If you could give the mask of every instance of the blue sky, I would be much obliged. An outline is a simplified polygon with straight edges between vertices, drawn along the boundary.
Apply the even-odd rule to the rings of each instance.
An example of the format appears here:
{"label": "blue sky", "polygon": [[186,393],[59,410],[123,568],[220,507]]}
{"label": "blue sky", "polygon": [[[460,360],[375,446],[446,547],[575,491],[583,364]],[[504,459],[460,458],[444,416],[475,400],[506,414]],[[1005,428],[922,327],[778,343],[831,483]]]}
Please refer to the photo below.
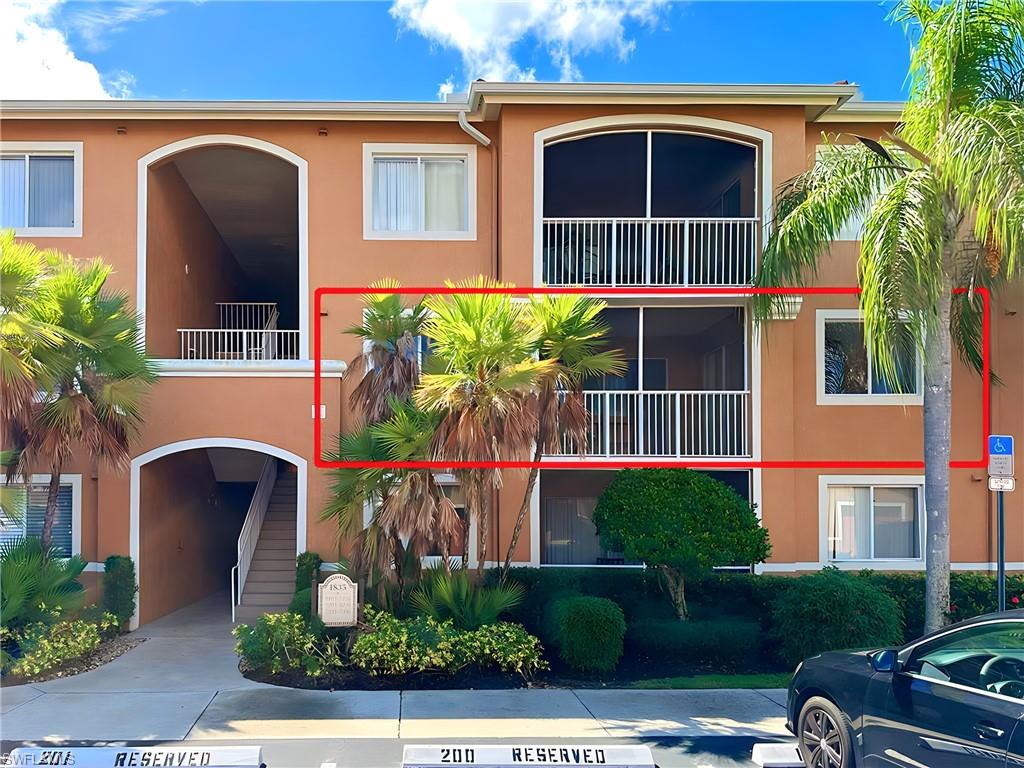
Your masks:
{"label": "blue sky", "polygon": [[[198,2],[14,0],[25,12],[13,21],[45,36],[60,35],[77,67],[62,83],[25,84],[43,98],[82,89],[61,97],[95,97],[100,87],[109,95],[129,95],[137,98],[344,99],[434,100],[441,90],[463,91],[471,78],[540,80],[825,83],[843,79],[861,83],[866,99],[902,99],[909,48],[903,29],[886,20],[886,7],[873,2],[668,2],[653,0],[613,3],[590,0],[481,5],[480,0],[397,0],[393,2]],[[56,66],[43,66],[40,77],[60,76]]]}

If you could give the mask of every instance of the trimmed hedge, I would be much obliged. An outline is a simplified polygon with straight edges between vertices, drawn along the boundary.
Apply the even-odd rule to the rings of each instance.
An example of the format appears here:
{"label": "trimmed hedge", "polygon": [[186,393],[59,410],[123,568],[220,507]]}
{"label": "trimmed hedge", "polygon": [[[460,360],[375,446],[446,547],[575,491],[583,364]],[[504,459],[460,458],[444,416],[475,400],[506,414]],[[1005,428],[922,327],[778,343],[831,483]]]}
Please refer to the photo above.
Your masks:
{"label": "trimmed hedge", "polygon": [[292,598],[287,609],[289,613],[297,614],[307,618],[311,616],[311,587],[307,587],[303,589],[297,589]]}
{"label": "trimmed hedge", "polygon": [[887,646],[901,643],[904,634],[902,614],[899,604],[886,590],[879,589],[866,578],[832,569],[795,579],[792,586],[779,595],[773,608],[774,633],[778,637],[781,658],[792,665],[823,651]]}
{"label": "trimmed hedge", "polygon": [[129,556],[111,555],[105,559],[103,580],[102,601],[105,610],[116,617],[121,626],[134,615],[136,604],[136,595],[138,591],[134,563]]}
{"label": "trimmed hedge", "polygon": [[557,650],[560,657],[571,669],[584,672],[607,673],[613,671],[622,655],[626,625],[622,610],[614,601],[605,598],[577,595],[568,595],[552,601],[544,618],[545,640]]}
{"label": "trimmed hedge", "polygon": [[296,590],[300,590],[306,588],[310,588],[313,577],[317,575],[323,562],[321,557],[316,553],[307,551],[300,554],[296,557]]}
{"label": "trimmed hedge", "polygon": [[737,618],[722,618],[710,620],[642,620],[629,625],[626,637],[626,647],[630,654],[643,661],[662,662],[677,662],[690,668],[712,668],[719,671],[753,670],[762,666],[763,630],[758,622]]}

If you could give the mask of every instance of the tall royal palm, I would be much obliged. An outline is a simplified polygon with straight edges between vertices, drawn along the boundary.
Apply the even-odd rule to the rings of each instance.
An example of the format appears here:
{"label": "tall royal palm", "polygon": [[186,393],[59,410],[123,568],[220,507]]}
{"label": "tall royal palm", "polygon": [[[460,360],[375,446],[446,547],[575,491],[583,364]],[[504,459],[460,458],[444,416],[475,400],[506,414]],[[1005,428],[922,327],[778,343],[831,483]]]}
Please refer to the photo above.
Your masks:
{"label": "tall royal palm", "polygon": [[532,467],[504,561],[503,573],[509,570],[530,507],[532,496],[539,474],[538,464],[544,454],[556,450],[563,439],[583,453],[587,450],[589,420],[583,397],[583,386],[587,379],[596,376],[621,373],[625,364],[619,351],[605,349],[608,326],[599,318],[606,302],[578,295],[547,295],[531,299],[526,316],[537,339],[537,357],[553,363],[538,380],[536,402],[537,420]]}
{"label": "tall royal palm", "polygon": [[[878,141],[856,136],[831,137],[812,170],[791,180],[780,190],[773,229],[766,246],[758,281],[763,286],[800,284],[814,277],[817,260],[847,220],[863,215],[858,271],[867,345],[882,375],[893,382],[900,380],[898,348],[905,342],[908,316],[924,361],[924,429],[926,549],[926,630],[943,625],[949,603],[949,479],[952,360],[954,343],[962,358],[977,365],[980,303],[971,290],[1020,275],[1024,240],[1024,4],[1019,0],[958,0],[938,5],[928,0],[904,0],[893,11],[893,19],[906,24],[914,44],[909,75],[910,95],[899,126]],[[758,316],[770,319],[773,304],[759,300]]]}
{"label": "tall royal palm", "polygon": [[35,467],[47,467],[52,474],[40,539],[44,551],[49,547],[56,515],[61,469],[74,453],[121,468],[129,463],[131,445],[142,423],[142,407],[145,394],[156,375],[145,355],[137,315],[132,311],[125,295],[104,290],[111,268],[98,260],[80,264],[68,256],[49,254],[45,283],[52,305],[45,318],[61,329],[61,337],[54,343],[39,347],[34,353],[44,374],[36,380],[40,387],[27,417],[19,420],[19,469],[24,473]]}
{"label": "tall royal palm", "polygon": [[[529,321],[526,306],[507,295],[474,293],[427,297],[424,303],[429,313],[423,331],[433,341],[432,354],[441,370],[424,374],[412,399],[424,411],[442,414],[432,445],[434,458],[441,461],[486,463],[525,459],[533,445],[537,429],[536,389],[540,380],[553,368],[554,362],[535,358],[539,336],[537,330]],[[478,524],[478,574],[487,562],[492,498],[501,481],[498,469],[464,468],[457,472],[463,482],[469,514]],[[501,287],[498,283],[482,278],[455,286],[474,288]]]}

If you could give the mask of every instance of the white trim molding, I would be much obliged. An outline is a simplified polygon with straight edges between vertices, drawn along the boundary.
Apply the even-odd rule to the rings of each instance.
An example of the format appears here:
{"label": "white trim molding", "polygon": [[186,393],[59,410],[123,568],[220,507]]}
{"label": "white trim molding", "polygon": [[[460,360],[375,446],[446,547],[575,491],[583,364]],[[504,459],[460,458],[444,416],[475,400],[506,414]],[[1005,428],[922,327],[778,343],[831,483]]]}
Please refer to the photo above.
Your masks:
{"label": "white trim molding", "polygon": [[[12,154],[62,156],[69,156],[73,158],[73,218],[72,225],[67,227],[38,227],[27,226],[13,228],[17,237],[82,237],[83,231],[84,143],[79,141],[0,141],[0,154]],[[26,174],[26,194],[28,189],[29,180]],[[26,217],[30,214],[26,205]]]}
{"label": "white trim molding", "polygon": [[[248,378],[314,378],[314,362],[310,360],[255,360],[251,361],[223,360],[208,361],[169,359],[159,359],[154,361],[158,369],[158,375],[170,377],[225,377]],[[322,360],[320,374],[321,378],[343,378],[347,370],[347,365],[344,361]]]}
{"label": "white trim molding", "polygon": [[773,186],[772,166],[773,150],[773,134],[769,131],[745,124],[701,116],[657,113],[613,115],[585,119],[553,126],[534,133],[533,246],[533,284],[540,286],[543,276],[543,212],[544,152],[545,146],[559,139],[624,130],[632,127],[638,130],[663,129],[692,133],[751,146],[756,150],[757,177],[755,194],[759,194],[762,226],[762,242],[767,240],[771,218]]}
{"label": "white trim molding", "polygon": [[[271,444],[247,439],[227,437],[207,437],[176,441],[150,450],[131,460],[130,471],[130,554],[135,564],[137,581],[141,578],[141,543],[140,520],[141,498],[141,470],[144,465],[163,457],[180,452],[203,448],[233,448],[252,451],[276,457],[295,466],[297,471],[296,508],[296,556],[306,550],[307,528],[307,502],[308,468],[306,459],[292,452]],[[140,604],[145,595],[140,591],[137,596],[135,612],[130,622],[130,629],[138,629]]]}
{"label": "white trim molding", "polygon": [[[419,143],[363,143],[362,148],[362,192],[363,214],[363,240],[464,241],[475,241],[477,237],[477,144]],[[464,159],[466,164],[466,231],[376,231],[373,226],[373,162],[375,158],[387,156],[417,158],[453,158]]]}
{"label": "white trim molding", "polygon": [[[816,404],[820,406],[911,406],[923,404],[923,361],[920,349],[915,348],[915,371],[916,393],[895,394],[887,393],[842,394],[826,394],[825,389],[825,326],[828,321],[863,322],[863,312],[858,309],[829,309],[816,309],[815,326],[815,338]],[[868,388],[871,384],[870,351],[866,351],[869,361],[868,376]]]}
{"label": "white trim molding", "polygon": [[[877,569],[882,570],[924,570],[925,564],[924,475],[819,475],[819,563],[814,567],[832,566],[847,570]],[[880,487],[889,488],[911,488],[917,491],[917,531],[919,558],[875,558],[834,560],[828,556],[829,518],[828,489],[835,486]]]}
{"label": "white trim molding", "polygon": [[170,156],[200,147],[221,146],[244,147],[276,156],[295,166],[297,170],[298,264],[299,355],[302,360],[308,360],[310,333],[308,239],[308,163],[304,158],[278,145],[248,136],[224,134],[212,134],[189,137],[157,148],[139,159],[137,170],[137,282],[136,297],[137,309],[140,314],[140,327],[143,343],[145,343],[146,318],[145,314],[147,289],[146,280],[148,200],[148,175],[150,167]]}

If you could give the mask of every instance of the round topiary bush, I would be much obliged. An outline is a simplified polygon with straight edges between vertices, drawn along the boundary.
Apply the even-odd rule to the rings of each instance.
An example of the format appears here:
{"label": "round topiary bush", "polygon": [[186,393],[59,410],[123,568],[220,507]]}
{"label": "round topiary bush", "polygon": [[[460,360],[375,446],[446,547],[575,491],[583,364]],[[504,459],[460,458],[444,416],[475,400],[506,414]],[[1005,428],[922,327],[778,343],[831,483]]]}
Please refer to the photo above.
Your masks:
{"label": "round topiary bush", "polygon": [[613,671],[622,655],[626,626],[622,609],[614,602],[605,598],[574,595],[555,599],[549,606],[544,622],[548,641],[557,648],[560,657],[571,668],[582,672],[605,673]]}
{"label": "round topiary bush", "polygon": [[903,636],[903,620],[900,606],[889,593],[865,579],[833,569],[827,569],[822,572],[797,578],[791,587],[779,595],[773,607],[773,630],[778,639],[780,656],[788,663],[796,664],[808,657],[829,650],[884,647],[901,643]]}

